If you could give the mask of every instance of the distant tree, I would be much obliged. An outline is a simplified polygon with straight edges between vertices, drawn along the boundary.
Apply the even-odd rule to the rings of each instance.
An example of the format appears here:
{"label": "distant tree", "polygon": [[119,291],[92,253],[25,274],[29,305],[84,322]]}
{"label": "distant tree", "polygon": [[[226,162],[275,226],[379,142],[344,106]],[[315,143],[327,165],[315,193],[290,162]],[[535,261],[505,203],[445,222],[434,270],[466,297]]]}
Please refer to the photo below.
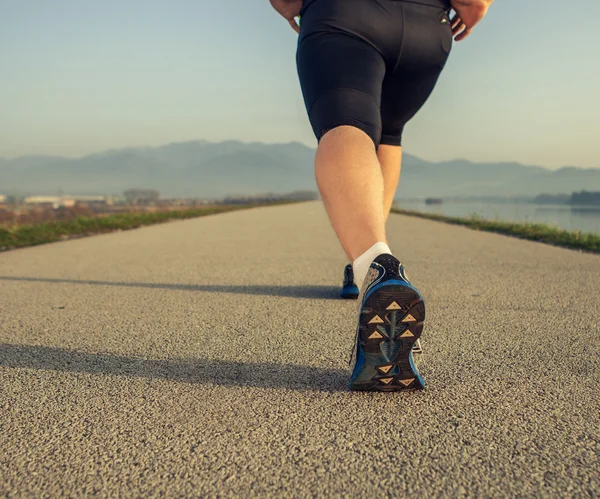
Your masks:
{"label": "distant tree", "polygon": [[573,193],[570,200],[570,204],[575,205],[600,205],[600,192],[581,191],[577,193]]}
{"label": "distant tree", "polygon": [[129,189],[123,193],[124,196],[128,204],[141,205],[146,205],[155,204],[160,199],[160,195],[159,191],[151,189]]}
{"label": "distant tree", "polygon": [[13,194],[8,194],[6,200],[6,204],[13,205],[19,204],[22,200],[22,199],[19,195]]}

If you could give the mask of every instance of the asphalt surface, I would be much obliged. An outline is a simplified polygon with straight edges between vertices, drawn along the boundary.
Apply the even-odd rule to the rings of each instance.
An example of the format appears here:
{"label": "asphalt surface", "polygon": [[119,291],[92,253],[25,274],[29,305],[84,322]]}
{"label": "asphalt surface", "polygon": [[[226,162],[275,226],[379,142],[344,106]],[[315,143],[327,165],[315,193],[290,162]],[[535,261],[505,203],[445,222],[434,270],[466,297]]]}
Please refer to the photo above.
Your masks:
{"label": "asphalt surface", "polygon": [[98,496],[103,497],[323,497],[591,497],[600,495],[600,256],[393,214],[389,223],[390,243],[425,297],[428,315],[422,340],[425,353],[420,370],[427,384],[426,391],[394,394],[347,392],[349,357],[355,329],[355,303],[336,299],[345,261],[319,202],[229,213],[13,251],[0,254],[0,497]]}

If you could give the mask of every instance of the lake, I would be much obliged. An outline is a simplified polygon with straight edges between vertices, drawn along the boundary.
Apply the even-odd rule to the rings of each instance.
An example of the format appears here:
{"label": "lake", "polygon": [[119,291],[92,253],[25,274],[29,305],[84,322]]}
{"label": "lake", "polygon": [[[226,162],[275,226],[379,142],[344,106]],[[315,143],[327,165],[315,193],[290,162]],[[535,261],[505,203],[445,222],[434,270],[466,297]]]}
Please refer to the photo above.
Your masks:
{"label": "lake", "polygon": [[423,201],[407,201],[397,200],[395,204],[398,208],[455,217],[470,217],[474,215],[490,220],[541,223],[571,231],[579,231],[600,234],[600,206],[541,205],[530,203],[495,203],[459,201],[446,201],[438,205],[428,205]]}

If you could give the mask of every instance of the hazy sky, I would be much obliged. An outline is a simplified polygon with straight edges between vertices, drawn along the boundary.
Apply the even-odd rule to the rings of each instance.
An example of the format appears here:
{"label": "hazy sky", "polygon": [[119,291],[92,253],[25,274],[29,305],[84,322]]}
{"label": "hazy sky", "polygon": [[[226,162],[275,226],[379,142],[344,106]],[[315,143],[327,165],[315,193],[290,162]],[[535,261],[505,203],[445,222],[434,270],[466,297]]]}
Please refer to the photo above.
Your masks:
{"label": "hazy sky", "polygon": [[[316,145],[305,113],[295,70],[295,34],[264,0],[0,0],[0,156],[10,157],[28,154],[54,154],[77,156],[108,148],[136,145],[154,145],[194,139],[278,142],[297,141]],[[432,99],[406,129],[404,142],[407,151],[429,160],[461,158],[490,161],[511,160],[552,167],[567,165],[600,167],[600,2],[596,0],[496,0],[487,18],[467,41],[457,43]]]}

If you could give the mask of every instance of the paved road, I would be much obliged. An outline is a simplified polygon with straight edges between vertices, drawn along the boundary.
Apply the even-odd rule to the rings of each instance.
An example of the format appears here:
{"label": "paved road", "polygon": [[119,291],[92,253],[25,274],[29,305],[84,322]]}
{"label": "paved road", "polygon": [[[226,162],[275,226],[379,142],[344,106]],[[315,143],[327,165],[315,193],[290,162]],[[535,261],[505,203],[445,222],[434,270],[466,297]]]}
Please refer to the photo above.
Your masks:
{"label": "paved road", "polygon": [[389,225],[391,244],[427,300],[428,314],[423,341],[426,351],[421,370],[429,386],[425,392],[397,394],[348,393],[347,362],[355,328],[354,304],[335,299],[345,261],[319,202],[230,213],[0,254],[0,497],[99,496],[103,497],[200,496],[497,497],[516,496],[591,497],[600,495],[600,257],[394,214]]}

